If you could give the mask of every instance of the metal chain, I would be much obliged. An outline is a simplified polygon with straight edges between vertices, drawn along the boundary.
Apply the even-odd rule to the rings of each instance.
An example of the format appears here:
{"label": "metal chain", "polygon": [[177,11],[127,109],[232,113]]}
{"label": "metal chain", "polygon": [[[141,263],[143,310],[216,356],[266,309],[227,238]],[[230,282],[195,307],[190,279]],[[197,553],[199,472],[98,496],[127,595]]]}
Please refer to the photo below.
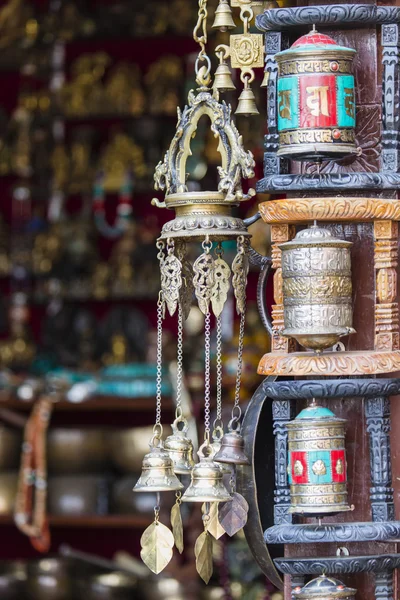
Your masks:
{"label": "metal chain", "polygon": [[199,59],[202,60],[206,55],[207,33],[207,18],[208,14],[207,7],[207,0],[199,0],[198,20],[194,29],[193,34],[193,38],[195,42],[199,44],[201,49],[199,55]]}
{"label": "metal chain", "polygon": [[160,292],[159,297],[157,304],[157,343],[156,366],[156,419],[155,424],[160,426],[161,422],[161,407],[162,385],[162,333],[163,311],[163,303],[162,292]]}
{"label": "metal chain", "polygon": [[240,316],[239,336],[238,343],[238,350],[237,369],[235,391],[235,396],[234,403],[232,411],[232,419],[239,420],[241,415],[240,404],[240,395],[241,381],[243,361],[244,337],[245,327],[245,309]]}
{"label": "metal chain", "polygon": [[176,410],[175,414],[176,418],[180,418],[182,415],[182,410],[181,406],[182,396],[183,368],[183,311],[181,303],[179,303],[178,308],[178,322],[177,345],[177,368],[176,391]]}
{"label": "metal chain", "polygon": [[210,379],[211,375],[211,367],[210,363],[211,347],[211,315],[210,310],[205,316],[205,407],[204,416],[205,436],[205,440],[209,442],[210,434],[210,407],[211,389],[210,387],[211,383]]}
{"label": "metal chain", "polygon": [[217,374],[216,385],[216,399],[217,403],[216,418],[215,426],[217,421],[220,425],[222,421],[222,319],[221,315],[219,315],[216,322],[216,370]]}
{"label": "metal chain", "polygon": [[[164,301],[162,291],[160,291],[157,304],[157,336],[156,359],[156,416],[154,430],[155,436],[159,431],[161,437],[162,433],[161,418],[162,386],[162,327],[164,312]],[[165,245],[163,241],[158,240],[156,245],[159,251],[157,257],[160,264],[160,271],[165,259],[164,252]]]}

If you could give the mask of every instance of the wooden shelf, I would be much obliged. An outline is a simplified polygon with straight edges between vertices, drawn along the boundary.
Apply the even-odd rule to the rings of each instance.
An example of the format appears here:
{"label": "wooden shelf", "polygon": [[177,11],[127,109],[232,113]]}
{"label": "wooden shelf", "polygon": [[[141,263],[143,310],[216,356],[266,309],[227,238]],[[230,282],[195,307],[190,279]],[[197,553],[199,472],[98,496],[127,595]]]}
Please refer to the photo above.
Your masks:
{"label": "wooden shelf", "polygon": [[[86,412],[103,411],[105,412],[112,411],[146,412],[154,410],[155,404],[154,397],[136,398],[126,398],[115,396],[96,396],[86,401],[79,403],[74,403],[63,400],[55,403],[55,411],[73,411]],[[17,400],[8,392],[1,391],[0,394],[0,409],[4,408],[23,411],[30,411],[33,405],[33,402],[25,402]],[[168,410],[172,408],[172,400],[167,398],[163,402],[163,407]]]}
{"label": "wooden shelf", "polygon": [[[86,528],[106,528],[110,529],[127,528],[138,529],[147,527],[150,523],[152,518],[151,515],[102,515],[68,516],[60,516],[56,515],[49,517],[49,522],[51,527]],[[14,525],[13,515],[0,515],[0,526],[10,525]]]}

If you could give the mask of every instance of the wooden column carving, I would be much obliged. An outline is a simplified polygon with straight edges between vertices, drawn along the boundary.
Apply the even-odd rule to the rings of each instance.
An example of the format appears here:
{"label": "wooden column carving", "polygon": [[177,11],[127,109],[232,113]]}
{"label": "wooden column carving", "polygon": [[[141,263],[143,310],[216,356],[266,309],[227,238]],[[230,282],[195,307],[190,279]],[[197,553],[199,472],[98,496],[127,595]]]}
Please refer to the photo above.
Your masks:
{"label": "wooden column carving", "polygon": [[271,348],[272,352],[278,352],[287,353],[295,350],[295,340],[282,337],[279,332],[284,328],[283,307],[283,302],[281,256],[281,252],[279,245],[291,239],[295,236],[295,230],[294,226],[283,224],[271,226],[272,254],[272,267],[275,271],[273,280],[274,286],[274,305],[272,305],[272,315],[273,335]]}
{"label": "wooden column carving", "polygon": [[376,289],[375,330],[375,350],[399,350],[399,313],[397,297],[398,236],[398,223],[393,221],[375,221],[374,226],[375,251]]}

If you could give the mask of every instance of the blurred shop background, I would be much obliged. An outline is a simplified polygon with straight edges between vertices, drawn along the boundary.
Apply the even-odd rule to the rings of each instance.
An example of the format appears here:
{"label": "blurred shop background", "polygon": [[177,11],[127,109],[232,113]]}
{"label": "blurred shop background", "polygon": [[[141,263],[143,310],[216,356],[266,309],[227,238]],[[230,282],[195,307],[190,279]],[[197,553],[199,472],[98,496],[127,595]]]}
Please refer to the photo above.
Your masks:
{"label": "blurred shop background", "polygon": [[[193,71],[196,49],[192,36],[198,8],[196,0],[10,0],[0,3],[0,536],[0,596],[1,600],[180,599],[265,599],[282,597],[262,578],[241,535],[217,543],[214,574],[209,587],[202,585],[194,567],[193,542],[203,526],[185,505],[186,532],[191,538],[188,548],[160,577],[149,577],[139,558],[139,539],[153,517],[154,495],[132,493],[154,422],[156,318],[159,272],[155,242],[163,223],[172,216],[152,206],[153,172],[175,133],[177,106],[184,106],[189,89],[194,88]],[[203,356],[203,316],[193,308],[185,327],[185,411],[201,416],[204,399]],[[249,278],[242,400],[246,403],[262,379],[255,374],[259,358],[268,350],[269,339],[259,320],[256,305],[256,272]],[[35,499],[44,520],[45,539],[31,540],[23,516],[33,505],[26,479],[33,444],[47,446],[40,461],[48,464],[47,507]],[[215,189],[219,159],[216,141],[200,124],[189,166],[194,189]],[[257,178],[262,173],[266,93],[254,85],[260,117],[236,119],[247,149],[252,150],[257,162]],[[237,327],[232,303],[223,323],[225,406],[232,402],[236,367]],[[173,420],[173,373],[176,354],[176,331],[166,318],[163,422]],[[253,245],[262,254],[270,252],[266,226],[252,227]],[[37,408],[44,397],[43,409],[49,416],[48,432]],[[211,34],[211,46],[226,42],[226,34]],[[259,197],[245,209],[244,217],[254,214]],[[209,25],[218,2],[210,1]]]}

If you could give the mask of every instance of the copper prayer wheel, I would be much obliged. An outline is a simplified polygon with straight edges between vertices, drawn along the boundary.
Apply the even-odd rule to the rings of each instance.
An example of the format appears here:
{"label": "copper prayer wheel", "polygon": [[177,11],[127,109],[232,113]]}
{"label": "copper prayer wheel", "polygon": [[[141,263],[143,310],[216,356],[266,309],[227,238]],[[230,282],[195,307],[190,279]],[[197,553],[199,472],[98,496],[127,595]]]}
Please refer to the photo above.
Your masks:
{"label": "copper prayer wheel", "polygon": [[288,467],[291,501],[290,513],[308,515],[328,515],[351,510],[347,497],[347,469],[345,447],[345,420],[336,417],[333,412],[326,408],[313,404],[300,412],[297,418],[287,424],[288,432],[289,463]]}
{"label": "copper prayer wheel", "polygon": [[303,587],[298,587],[293,590],[293,597],[297,600],[334,600],[338,599],[347,600],[354,600],[357,590],[353,588],[348,587],[340,581],[335,578],[323,575],[310,581]]}
{"label": "copper prayer wheel", "polygon": [[355,50],[338,45],[333,39],[316,31],[312,31],[295,42],[290,49],[280,52],[275,56],[278,66],[278,121],[279,143],[278,155],[301,160],[339,158],[357,152],[355,141],[355,90],[353,68]]}
{"label": "copper prayer wheel", "polygon": [[284,336],[295,338],[302,346],[317,351],[331,347],[342,337],[355,332],[352,326],[352,294],[350,242],[334,238],[327,229],[313,226],[298,233],[294,239],[279,246],[282,252],[283,300],[284,308],[284,330],[280,333]]}

